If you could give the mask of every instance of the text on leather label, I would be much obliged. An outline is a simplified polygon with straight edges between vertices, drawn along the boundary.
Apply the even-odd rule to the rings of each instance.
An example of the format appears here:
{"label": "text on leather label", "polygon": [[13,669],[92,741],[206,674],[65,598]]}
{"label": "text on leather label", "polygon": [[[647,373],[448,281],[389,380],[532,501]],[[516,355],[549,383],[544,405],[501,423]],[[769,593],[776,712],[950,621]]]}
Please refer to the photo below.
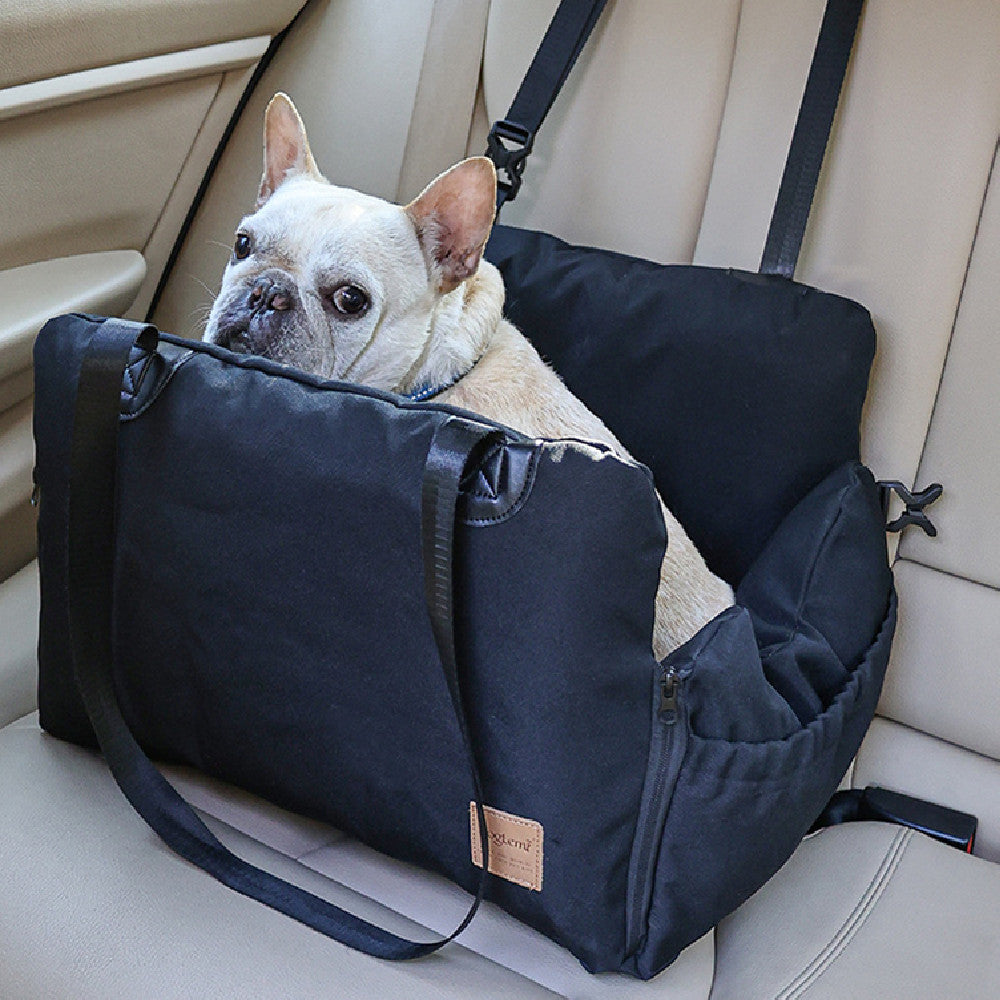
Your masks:
{"label": "text on leather label", "polygon": [[[489,844],[489,872],[514,883],[535,891],[541,891],[543,867],[543,828],[540,823],[510,814],[488,806],[484,806]],[[478,867],[482,867],[482,849],[477,810],[474,802],[470,802],[470,826],[472,861]]]}

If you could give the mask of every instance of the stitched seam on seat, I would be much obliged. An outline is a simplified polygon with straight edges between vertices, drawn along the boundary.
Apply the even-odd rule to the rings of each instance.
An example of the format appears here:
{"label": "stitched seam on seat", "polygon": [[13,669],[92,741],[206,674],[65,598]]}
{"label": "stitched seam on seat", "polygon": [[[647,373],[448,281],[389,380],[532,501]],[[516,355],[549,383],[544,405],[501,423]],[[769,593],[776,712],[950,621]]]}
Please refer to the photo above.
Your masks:
{"label": "stitched seam on seat", "polygon": [[937,743],[969,755],[989,765],[995,765],[1000,762],[1000,758],[949,739],[889,715],[884,712],[878,712],[875,718],[924,737]]}
{"label": "stitched seam on seat", "polygon": [[347,840],[351,839],[338,830],[327,841],[310,848],[295,856],[295,860],[307,866],[312,870],[319,870],[313,869],[309,861],[312,856],[328,849],[333,846],[342,844]]}
{"label": "stitched seam on seat", "polygon": [[310,847],[300,854],[291,854],[258,836],[249,830],[236,825],[231,820],[219,815],[210,806],[200,805],[191,805],[198,813],[208,817],[241,835],[280,855],[286,859],[300,863],[312,854],[325,849],[341,842],[344,836],[340,831],[332,830],[329,839]]}
{"label": "stitched seam on seat", "polygon": [[896,562],[909,563],[934,572],[941,573],[951,578],[977,586],[983,587],[996,592],[1000,590],[996,585],[972,578],[956,572],[940,568],[921,561],[910,556],[899,555]]}
{"label": "stitched seam on seat", "polygon": [[913,829],[904,828],[896,834],[882,862],[861,898],[850,915],[828,944],[816,957],[792,982],[776,995],[775,1000],[794,1000],[816,981],[844,950],[870,915],[895,872],[913,834]]}

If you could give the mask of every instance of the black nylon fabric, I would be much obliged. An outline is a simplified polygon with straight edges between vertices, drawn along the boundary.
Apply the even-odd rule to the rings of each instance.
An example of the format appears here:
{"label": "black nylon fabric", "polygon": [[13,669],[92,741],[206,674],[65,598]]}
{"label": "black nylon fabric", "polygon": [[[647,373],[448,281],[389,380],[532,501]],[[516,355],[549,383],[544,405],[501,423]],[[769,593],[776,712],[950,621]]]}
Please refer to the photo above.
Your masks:
{"label": "black nylon fabric", "polygon": [[[586,444],[541,442],[522,498],[494,523],[458,525],[455,557],[459,666],[487,804],[542,824],[545,843],[541,892],[492,877],[486,896],[571,950],[588,969],[651,976],[758,887],[782,864],[832,792],[871,718],[888,654],[895,607],[874,483],[856,462],[845,463],[813,489],[781,524],[742,581],[737,607],[720,615],[666,662],[682,675],[670,759],[657,764],[656,682],[663,669],[650,654],[653,604],[665,537],[649,472]],[[469,820],[471,782],[424,602],[420,544],[420,483],[431,437],[454,409],[331,384],[207,346],[171,340],[139,400],[128,401],[119,431],[114,617],[115,684],[124,717],[147,753],[186,763],[303,814],[325,820],[387,853],[434,870],[474,892],[479,872],[471,863]],[[72,676],[65,561],[69,441],[77,377],[95,320],[68,316],[48,324],[36,343],[36,411],[42,588],[39,701],[43,726],[54,735],[90,745],[94,740]],[[641,915],[641,936],[626,938],[627,912]]]}
{"label": "black nylon fabric", "polygon": [[[685,944],[718,922],[709,915],[713,906],[730,913],[759,887],[762,872],[778,870],[810,828],[805,817],[818,815],[846,770],[875,711],[896,620],[896,599],[885,557],[884,524],[872,475],[858,463],[847,463],[812,490],[781,525],[737,591],[738,606],[724,613],[666,661],[684,678],[681,725],[687,728],[683,762],[667,814],[667,825],[688,831],[686,836],[664,836],[656,865],[646,948],[635,956],[634,971],[645,979],[679,954],[677,928],[685,928]],[[702,873],[713,868],[725,873],[707,886]]]}
{"label": "black nylon fabric", "polygon": [[[391,855],[439,871],[473,892],[479,878],[470,856],[469,810],[472,788],[424,604],[419,523],[422,469],[431,435],[448,413],[440,407],[405,407],[375,395],[332,391],[217,360],[205,351],[179,366],[149,411],[120,427],[115,610],[116,679],[123,714],[149,755],[192,765],[288,808],[326,821]],[[536,467],[530,497],[509,521],[459,531],[459,640],[475,647],[476,669],[465,692],[488,804],[543,823],[546,839],[543,894],[494,878],[487,894],[597,967],[624,961],[620,907],[646,755],[652,607],[665,537],[649,475],[590,447],[546,448]],[[54,650],[42,663],[43,727],[64,738],[91,740],[63,663]],[[58,334],[54,323],[38,342],[38,368],[67,386],[79,366],[80,340]],[[569,628],[549,629],[552,608],[560,616],[605,622],[600,638]],[[45,633],[58,636],[65,600],[46,607]],[[66,430],[40,419],[40,450]],[[590,819],[594,797],[604,800],[600,825]],[[565,568],[558,576],[540,570],[553,557]],[[586,524],[589,541],[581,552],[580,526]]]}
{"label": "black nylon fabric", "polygon": [[505,314],[555,367],[570,389],[604,420],[629,451],[650,468],[663,498],[717,574],[736,585],[780,522],[813,486],[841,464],[858,459],[860,421],[876,339],[869,313],[855,302],[776,276],[700,267],[663,265],[605,250],[576,247],[547,234],[497,226],[487,246],[486,257],[500,268],[507,291]]}
{"label": "black nylon fabric", "polygon": [[[429,942],[415,942],[398,936],[238,858],[221,843],[145,755],[122,716],[113,676],[112,612],[114,572],[118,433],[123,383],[133,394],[142,378],[128,369],[133,358],[139,365],[157,349],[157,330],[127,321],[108,320],[94,331],[81,367],[75,408],[70,469],[68,556],[70,626],[76,684],[110,770],[127,800],[169,847],[228,886],[365,953],[385,958],[406,959],[427,955],[456,937],[472,920],[481,901],[485,877],[463,921],[450,936]],[[489,430],[468,422],[449,421],[433,436],[424,485],[440,494],[440,507],[424,520],[437,544],[448,551],[466,451]],[[450,688],[455,680],[453,631],[449,617],[438,643]],[[468,755],[480,820],[484,823],[475,761]],[[461,723],[466,752],[471,751],[460,703],[456,702],[456,719]],[[429,575],[435,579],[447,574],[435,566]],[[484,839],[483,854],[490,849]]]}

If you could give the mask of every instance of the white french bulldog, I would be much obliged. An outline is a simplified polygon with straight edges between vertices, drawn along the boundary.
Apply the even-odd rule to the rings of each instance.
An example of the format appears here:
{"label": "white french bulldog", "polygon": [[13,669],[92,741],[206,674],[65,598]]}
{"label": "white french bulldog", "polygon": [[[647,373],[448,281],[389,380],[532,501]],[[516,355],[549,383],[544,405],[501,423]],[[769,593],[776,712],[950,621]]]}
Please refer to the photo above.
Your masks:
{"label": "white french bulldog", "polygon": [[[436,401],[462,407],[534,437],[577,438],[605,444],[622,457],[632,460],[610,430],[568,390],[526,339],[502,315],[504,288],[498,270],[481,258],[495,215],[496,173],[486,157],[467,158],[438,177],[409,205],[401,206],[329,183],[317,170],[300,117],[288,97],[278,93],[267,107],[264,128],[264,170],[254,213],[241,221],[220,291],[210,313],[203,339],[238,352],[258,354],[330,379],[350,381],[406,395],[431,386]],[[711,572],[677,520],[663,507],[668,539],[655,606],[653,653],[660,660],[733,602],[732,588]]]}

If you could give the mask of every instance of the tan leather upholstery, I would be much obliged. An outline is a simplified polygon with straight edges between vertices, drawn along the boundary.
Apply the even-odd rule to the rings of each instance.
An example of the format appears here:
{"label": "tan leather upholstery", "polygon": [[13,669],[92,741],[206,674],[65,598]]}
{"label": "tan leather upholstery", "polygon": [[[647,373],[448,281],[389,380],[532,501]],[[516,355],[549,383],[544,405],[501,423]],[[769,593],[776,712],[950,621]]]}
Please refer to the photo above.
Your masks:
{"label": "tan leather upholstery", "polygon": [[[0,162],[4,166],[0,186],[0,582],[27,563],[34,553],[34,514],[28,503],[31,456],[26,411],[31,406],[30,342],[45,318],[73,308],[120,314],[129,308],[139,291],[146,265],[138,251],[145,251],[152,265],[135,308],[144,310],[191,198],[251,70],[272,34],[284,26],[298,8],[300,0],[233,0],[130,0],[126,3],[91,0],[40,0],[32,3],[0,2]],[[134,256],[123,281],[94,264],[99,255],[130,252]]]}
{"label": "tan leather upholstery", "polygon": [[33,463],[34,448],[31,426],[32,402],[28,398],[0,414],[0,521],[14,511],[31,491],[31,470]]}
{"label": "tan leather upholstery", "polygon": [[830,829],[806,840],[782,871],[718,929],[718,960],[711,1000],[847,1000],[851,998],[948,998],[952,1000],[984,1000],[997,995],[1000,958],[1000,867],[971,857],[906,829],[880,824],[856,824]]}
{"label": "tan leather upholstery", "polygon": [[33,552],[33,519],[30,515],[25,519],[25,504],[32,490],[31,470],[33,465],[34,449],[31,427],[32,402],[29,398],[0,413],[0,530],[4,531],[5,544],[0,552],[0,581],[21,567]]}
{"label": "tan leather upholstery", "polygon": [[[145,261],[136,251],[119,250],[56,258],[0,272],[0,301],[4,302],[0,320],[0,387],[9,384],[5,381],[30,372],[32,347],[37,330],[52,315],[69,311],[106,311],[113,313],[126,309],[132,300],[146,272]],[[0,397],[0,409],[29,395],[30,391],[20,396]]]}
{"label": "tan leather upholstery", "polygon": [[220,41],[274,33],[286,25],[301,5],[300,0],[180,0],[33,0],[29,3],[6,0],[0,4],[0,36],[3,40],[4,57],[0,64],[0,87],[7,87],[28,81]]}
{"label": "tan leather upholstery", "polygon": [[8,723],[32,711],[36,703],[37,669],[38,572],[37,563],[32,563],[0,584],[0,636],[4,637],[0,645],[0,729]]}
{"label": "tan leather upholstery", "polygon": [[252,68],[227,72],[218,81],[218,89],[195,136],[168,198],[161,211],[154,227],[145,240],[142,251],[148,265],[147,275],[127,313],[122,314],[132,319],[143,320],[177,235],[209,163],[248,81],[253,72]]}
{"label": "tan leather upholstery", "polygon": [[[992,0],[869,0],[798,273],[801,279],[857,298],[871,308],[881,338],[863,436],[864,455],[882,477],[945,482],[946,496],[931,513],[941,532],[935,541],[908,532],[899,549],[900,630],[880,710],[852,770],[855,787],[876,782],[977,813],[981,823],[976,859],[885,825],[834,828],[808,840],[769,885],[652,984],[586,975],[566,953],[489,907],[454,948],[425,963],[392,966],[364,959],[222,889],[169,854],[130,812],[95,757],[42,736],[31,718],[0,732],[0,803],[0,855],[12,858],[9,906],[0,906],[0,996],[210,996],[648,996],[733,998],[1000,997],[1000,772],[998,634],[1000,615],[1000,454],[997,443],[1000,180],[987,191],[1000,123],[1000,7]],[[503,221],[662,260],[756,269],[820,19],[823,0],[613,0],[540,137],[520,199],[505,210]],[[318,161],[332,181],[405,200],[443,165],[482,148],[486,122],[503,114],[557,0],[428,0],[377,3],[314,2],[265,77],[229,145],[155,317],[165,329],[194,334],[228,256],[229,239],[258,185],[262,107],[275,89],[289,90],[305,117]],[[439,880],[379,857],[345,838],[191,774],[171,772],[222,835],[246,854],[400,928],[403,912],[425,927],[444,932],[461,915],[462,893]],[[151,212],[109,224],[143,232],[151,271],[135,309],[138,316],[242,82],[234,71],[212,99],[196,81],[173,85],[184,98],[175,110],[149,108],[203,125],[157,224]],[[32,638],[31,570],[0,589],[0,629],[20,621],[20,638],[8,660],[24,693]],[[232,35],[228,13],[218,38],[266,30],[242,2],[229,8],[243,26]],[[118,27],[109,43],[118,58],[150,52]],[[6,701],[0,665],[0,702],[10,715],[24,709],[23,694]],[[197,20],[208,0],[188,0],[177,8]],[[485,28],[485,54],[478,96],[474,69]],[[79,69],[82,50],[70,47],[60,67]],[[181,46],[185,29],[162,28],[162,39]],[[116,115],[108,134],[127,140]],[[86,0],[83,20],[104,1]]]}
{"label": "tan leather upholstery", "polygon": [[[34,459],[31,425],[32,391],[31,350],[35,334],[48,317],[69,311],[118,312],[128,308],[146,272],[143,256],[133,251],[111,251],[45,261],[0,272],[0,464],[0,582],[29,562],[35,551],[35,515],[28,499],[32,488],[31,470]],[[0,715],[3,711],[3,688],[0,684]],[[6,613],[0,596],[0,617]]]}
{"label": "tan leather upholstery", "polygon": [[[150,234],[218,87],[218,80],[211,77],[191,80],[38,113],[4,122],[0,143],[5,161],[4,183],[0,187],[0,217],[6,221],[0,237],[0,268],[8,268],[52,257],[119,248],[141,248]],[[38,164],[44,164],[45,183],[40,183]]]}
{"label": "tan leather upholstery", "polygon": [[[395,197],[401,203],[407,203],[417,196],[431,180],[458,160],[466,144],[480,75],[482,48],[490,5],[489,0],[437,0],[432,7],[423,56]],[[474,152],[483,153],[484,145]]]}
{"label": "tan leather upholstery", "polygon": [[[863,432],[863,455],[878,473],[912,482],[916,473],[1000,125],[1000,5],[979,0],[959,2],[874,0],[868,3],[798,271],[799,279],[859,300],[871,310],[881,338]],[[736,57],[696,258],[698,262],[757,269],[823,0],[745,0]]]}
{"label": "tan leather upholstery", "polygon": [[[314,932],[219,885],[166,850],[129,807],[98,757],[42,735],[33,719],[24,719],[0,731],[0,837],[4,860],[3,905],[0,910],[0,993],[11,1000],[129,1000],[167,998],[319,998],[408,997],[463,998],[492,991],[515,999],[551,996],[543,988],[456,945],[445,959],[415,964],[381,962],[335,945]],[[431,937],[423,928],[221,824],[210,822],[217,835],[247,857],[364,916],[381,921],[398,932]]]}
{"label": "tan leather upholstery", "polygon": [[994,791],[1000,782],[1000,761],[881,717],[877,717],[869,729],[855,762],[852,780],[857,787],[877,784],[977,815],[979,823],[974,854],[993,862],[1000,862],[1000,797]]}
{"label": "tan leather upholstery", "polygon": [[[21,1000],[41,1000],[72,995],[75,1000],[133,1000],[137,998],[310,997],[568,997],[581,998],[669,996],[674,1000],[704,1000],[712,983],[711,939],[694,944],[655,984],[587,974],[567,952],[488,905],[458,943],[431,959],[414,963],[382,962],[346,949],[285,917],[226,889],[164,848],[125,801],[99,757],[41,734],[33,716],[0,730],[0,838],[5,860],[4,906],[0,910],[0,995]],[[167,769],[223,841],[242,856],[399,933],[430,939],[457,926],[468,905],[468,896],[439,878],[390,862],[320,824],[302,821],[257,800],[191,774]]]}
{"label": "tan leather upholstery", "polygon": [[[1000,437],[997,433],[997,403],[1000,386],[1000,311],[997,307],[997,288],[1000,277],[1000,169],[994,160],[991,186],[984,201],[974,248],[971,255],[932,422],[921,460],[917,481],[921,486],[936,479],[947,485],[945,492],[933,509],[933,519],[940,532],[934,540],[918,532],[909,532],[899,548],[904,557],[948,573],[968,578],[996,589],[1000,588]],[[992,617],[1000,615],[1000,604]]]}
{"label": "tan leather upholstery", "polygon": [[[994,162],[992,180],[985,197],[948,348],[948,353],[917,478],[920,486],[936,480],[945,484],[945,495],[929,512],[940,531],[933,540],[911,530],[900,544],[901,558],[896,567],[904,613],[880,712],[905,726],[883,728],[862,753],[855,779],[902,786],[980,815],[979,853],[1000,860],[1000,739],[997,734],[1000,691],[1000,451],[996,438],[1000,381],[1000,315],[997,276],[1000,272],[1000,176]],[[911,728],[940,738],[945,744],[912,735]]]}
{"label": "tan leather upholstery", "polygon": [[[503,222],[542,229],[578,243],[608,247],[660,261],[690,261],[695,249],[726,92],[740,5],[736,0],[701,0],[696,5],[677,0],[634,0],[610,4],[595,29],[594,44],[585,50],[544,125],[531,158],[529,178],[515,202],[503,211]],[[556,0],[492,0],[482,77],[489,120],[503,118],[556,5]]]}
{"label": "tan leather upholstery", "polygon": [[[906,610],[899,627],[880,707],[882,715],[953,743],[1000,760],[1000,684],[996,678],[1000,656],[1000,595],[991,587],[942,573],[905,560],[898,560],[895,569],[901,605]],[[991,798],[1000,798],[1000,784],[995,791]]]}
{"label": "tan leather upholstery", "polygon": [[[33,559],[36,552],[36,511],[28,499],[23,499],[0,523],[0,530],[3,540],[3,546],[0,550],[0,577],[5,579],[25,566]],[[0,690],[0,702],[6,697],[6,692]]]}

